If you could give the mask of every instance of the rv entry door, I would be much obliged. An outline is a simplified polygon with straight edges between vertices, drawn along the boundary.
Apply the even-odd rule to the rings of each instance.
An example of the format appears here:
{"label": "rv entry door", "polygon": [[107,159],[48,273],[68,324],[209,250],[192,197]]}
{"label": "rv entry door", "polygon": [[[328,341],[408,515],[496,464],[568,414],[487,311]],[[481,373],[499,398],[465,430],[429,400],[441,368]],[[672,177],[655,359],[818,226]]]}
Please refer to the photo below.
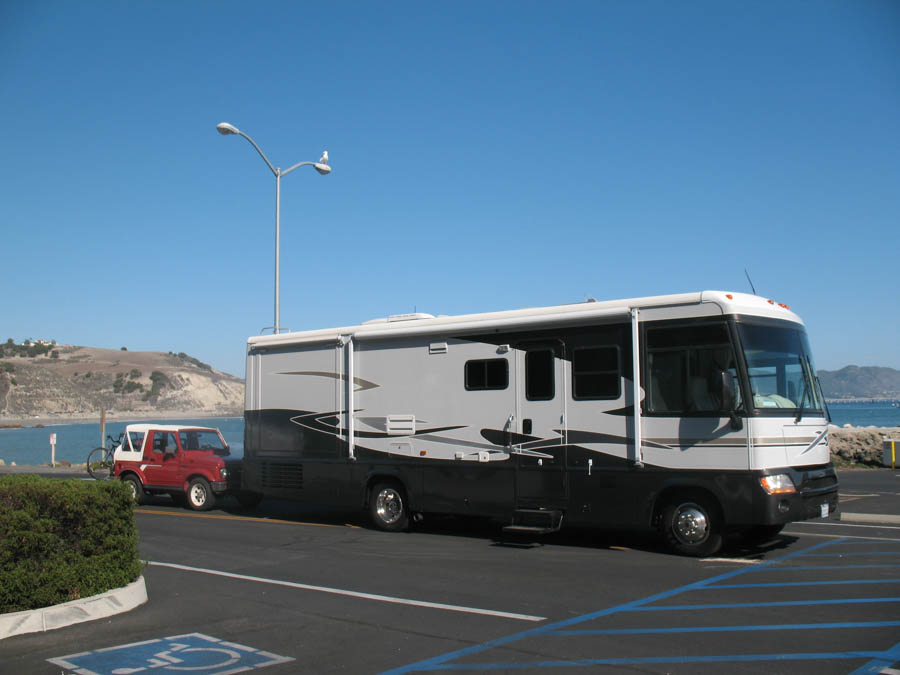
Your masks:
{"label": "rv entry door", "polygon": [[564,345],[560,340],[519,344],[516,350],[516,375],[517,413],[511,450],[515,457],[516,477],[516,499],[518,508],[551,508],[564,506],[567,496],[565,444],[566,424],[565,420]]}

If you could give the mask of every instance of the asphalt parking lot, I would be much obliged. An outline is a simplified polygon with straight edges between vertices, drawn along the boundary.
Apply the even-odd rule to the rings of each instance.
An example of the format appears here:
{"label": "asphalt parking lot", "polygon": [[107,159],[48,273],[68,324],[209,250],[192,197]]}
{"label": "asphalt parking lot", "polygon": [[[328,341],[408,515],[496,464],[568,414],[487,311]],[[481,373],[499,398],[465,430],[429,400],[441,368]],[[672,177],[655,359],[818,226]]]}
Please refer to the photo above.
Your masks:
{"label": "asphalt parking lot", "polygon": [[162,497],[140,508],[137,515],[149,602],[130,612],[104,620],[0,640],[0,673],[225,673],[261,669],[266,673],[548,672],[552,671],[681,673],[730,672],[809,673],[898,672],[900,660],[900,525],[892,521],[900,511],[900,471],[841,472],[842,512],[862,515],[839,523],[819,521],[791,524],[780,537],[757,549],[730,547],[718,558],[701,560],[670,556],[653,538],[600,533],[560,532],[535,545],[510,546],[499,541],[497,529],[479,521],[428,519],[411,533],[391,534],[368,529],[360,515],[317,511],[282,502],[264,502],[259,514],[228,507],[207,513],[188,512]]}

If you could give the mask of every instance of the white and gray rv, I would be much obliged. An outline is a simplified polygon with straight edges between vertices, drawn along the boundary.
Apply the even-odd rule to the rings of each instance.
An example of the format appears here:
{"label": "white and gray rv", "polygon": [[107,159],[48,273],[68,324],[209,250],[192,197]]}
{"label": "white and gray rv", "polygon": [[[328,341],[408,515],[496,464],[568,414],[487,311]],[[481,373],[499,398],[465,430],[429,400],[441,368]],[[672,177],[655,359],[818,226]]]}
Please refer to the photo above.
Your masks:
{"label": "white and gray rv", "polygon": [[377,527],[400,531],[418,513],[465,514],[498,518],[511,531],[552,531],[563,525],[660,530],[671,547],[684,554],[708,555],[719,549],[726,532],[754,538],[773,537],[787,522],[836,515],[839,487],[827,444],[827,413],[803,323],[787,306],[749,294],[706,292],[455,316],[399,315],[347,327],[251,337],[247,346],[243,488],[263,495],[318,504],[367,507]]}

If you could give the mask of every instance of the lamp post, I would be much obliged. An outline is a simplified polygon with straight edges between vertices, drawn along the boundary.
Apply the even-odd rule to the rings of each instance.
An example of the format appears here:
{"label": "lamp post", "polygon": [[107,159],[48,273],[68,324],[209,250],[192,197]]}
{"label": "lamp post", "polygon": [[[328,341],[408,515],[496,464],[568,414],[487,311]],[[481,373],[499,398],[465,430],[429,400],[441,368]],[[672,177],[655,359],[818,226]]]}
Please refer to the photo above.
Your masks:
{"label": "lamp post", "polygon": [[312,166],[320,175],[327,175],[332,170],[328,163],[328,154],[326,150],[318,162],[300,162],[283,171],[272,164],[252,138],[229,123],[223,122],[216,126],[217,131],[223,135],[238,135],[243,137],[251,143],[276,178],[275,242],[275,286],[274,309],[274,333],[278,334],[280,330],[280,188],[281,178],[302,166]]}

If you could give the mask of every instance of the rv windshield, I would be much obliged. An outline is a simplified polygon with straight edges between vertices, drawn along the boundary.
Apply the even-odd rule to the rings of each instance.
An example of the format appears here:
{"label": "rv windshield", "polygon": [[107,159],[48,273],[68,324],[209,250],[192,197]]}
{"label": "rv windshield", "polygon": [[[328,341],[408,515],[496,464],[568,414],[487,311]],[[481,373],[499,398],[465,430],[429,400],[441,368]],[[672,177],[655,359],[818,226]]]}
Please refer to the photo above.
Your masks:
{"label": "rv windshield", "polygon": [[822,400],[806,335],[804,330],[751,324],[739,324],[739,330],[746,358],[753,404],[755,409],[764,413],[788,410],[800,415],[804,411],[822,411]]}

